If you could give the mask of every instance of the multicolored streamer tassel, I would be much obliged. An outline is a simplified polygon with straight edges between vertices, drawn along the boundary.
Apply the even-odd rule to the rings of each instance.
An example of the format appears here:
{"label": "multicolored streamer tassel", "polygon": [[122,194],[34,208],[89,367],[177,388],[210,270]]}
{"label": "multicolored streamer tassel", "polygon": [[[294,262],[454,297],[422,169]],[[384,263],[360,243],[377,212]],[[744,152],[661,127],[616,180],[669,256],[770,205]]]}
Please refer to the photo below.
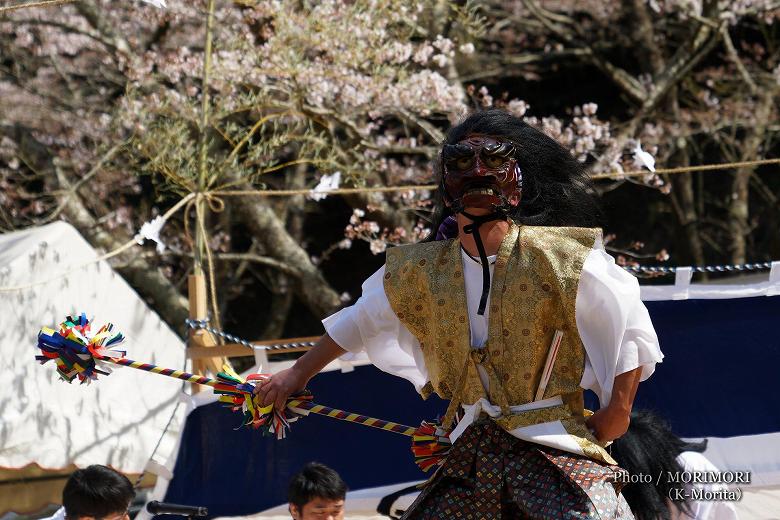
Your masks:
{"label": "multicolored streamer tassel", "polygon": [[313,396],[307,391],[289,397],[287,407],[281,412],[275,410],[273,404],[262,407],[254,393],[255,381],[268,379],[268,374],[253,374],[244,379],[227,366],[213,379],[181,371],[132,360],[125,357],[126,352],[110,348],[119,345],[125,337],[113,328],[112,324],[106,324],[93,335],[90,334],[90,322],[83,313],[76,318],[68,316],[58,329],[42,328],[38,336],[38,347],[42,353],[35,358],[42,364],[54,359],[59,376],[69,383],[78,378],[81,383],[89,384],[101,375],[108,376],[111,372],[108,363],[129,367],[212,387],[219,396],[219,401],[225,403],[234,411],[241,411],[244,416],[243,426],[251,426],[266,435],[271,435],[279,439],[285,438],[291,424],[301,417],[312,413],[413,437],[412,450],[415,456],[415,462],[425,471],[442,462],[451,445],[446,433],[438,424],[425,422],[418,428],[340,410],[312,402]]}
{"label": "multicolored streamer tassel", "polygon": [[64,380],[71,382],[77,377],[83,385],[97,379],[98,374],[107,375],[111,373],[111,369],[101,362],[107,358],[118,357],[124,357],[126,351],[111,350],[107,347],[116,346],[124,340],[123,334],[113,330],[113,325],[109,323],[105,325],[94,335],[89,335],[90,323],[83,312],[78,318],[68,316],[64,322],[60,324],[59,332],[49,328],[43,328],[40,332],[38,338],[38,347],[42,354],[35,357],[42,365],[53,358],[57,366],[57,371]]}
{"label": "multicolored streamer tassel", "polygon": [[415,430],[412,436],[413,439],[411,448],[415,458],[415,462],[423,471],[427,471],[433,467],[442,464],[451,448],[452,444],[448,436],[448,432],[441,428],[440,424],[423,421],[420,427]]}
{"label": "multicolored streamer tassel", "polygon": [[228,404],[233,411],[242,411],[245,418],[244,425],[251,426],[256,429],[260,429],[264,435],[274,436],[278,439],[284,439],[291,424],[303,416],[287,408],[281,413],[275,410],[273,404],[262,407],[253,392],[255,387],[250,381],[263,380],[270,377],[266,374],[253,374],[244,379],[233,371],[230,367],[224,366],[223,371],[217,374],[218,383],[214,388],[214,393],[220,395],[219,401]]}

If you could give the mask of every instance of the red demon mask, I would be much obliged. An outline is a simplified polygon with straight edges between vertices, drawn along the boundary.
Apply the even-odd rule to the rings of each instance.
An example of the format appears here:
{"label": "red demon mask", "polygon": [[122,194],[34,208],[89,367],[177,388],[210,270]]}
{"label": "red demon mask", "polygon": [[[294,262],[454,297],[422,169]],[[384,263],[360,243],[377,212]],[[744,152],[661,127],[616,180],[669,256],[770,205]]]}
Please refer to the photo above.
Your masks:
{"label": "red demon mask", "polygon": [[444,144],[441,154],[443,169],[442,184],[445,200],[456,214],[467,207],[477,207],[501,211],[506,211],[520,203],[522,188],[522,174],[514,156],[515,148],[513,143],[498,137],[472,135],[454,145]]}

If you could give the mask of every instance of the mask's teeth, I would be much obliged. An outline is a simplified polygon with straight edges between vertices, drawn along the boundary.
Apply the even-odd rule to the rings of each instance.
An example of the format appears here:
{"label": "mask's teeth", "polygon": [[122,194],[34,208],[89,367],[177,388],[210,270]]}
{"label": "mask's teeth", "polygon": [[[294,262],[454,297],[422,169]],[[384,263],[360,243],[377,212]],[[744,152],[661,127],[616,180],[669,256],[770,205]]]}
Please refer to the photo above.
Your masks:
{"label": "mask's teeth", "polygon": [[468,190],[464,193],[467,195],[473,195],[477,194],[482,195],[496,195],[496,191],[495,190],[491,188],[484,187],[482,188],[476,188]]}

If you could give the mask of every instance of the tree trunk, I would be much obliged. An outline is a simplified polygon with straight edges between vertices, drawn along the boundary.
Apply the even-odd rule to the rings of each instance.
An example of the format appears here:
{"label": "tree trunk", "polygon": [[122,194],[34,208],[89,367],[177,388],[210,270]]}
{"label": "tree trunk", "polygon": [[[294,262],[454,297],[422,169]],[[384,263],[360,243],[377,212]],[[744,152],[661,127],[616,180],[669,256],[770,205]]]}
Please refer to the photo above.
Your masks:
{"label": "tree trunk", "polygon": [[[677,195],[677,206],[676,211],[678,219],[684,231],[686,237],[690,255],[694,265],[706,265],[702,242],[699,234],[698,223],[698,214],[696,209],[693,185],[693,175],[689,173],[672,175],[672,182],[674,191]],[[686,166],[690,163],[686,159],[683,163],[676,163],[675,166]],[[686,152],[685,157],[688,157]]]}
{"label": "tree trunk", "polygon": [[[235,198],[234,205],[239,216],[263,248],[266,255],[286,263],[301,273],[300,280],[294,285],[296,294],[318,319],[324,317],[338,309],[341,304],[338,294],[326,281],[319,270],[311,261],[309,255],[287,231],[284,224],[270,207],[266,205],[263,198],[246,196]],[[238,185],[237,189],[254,189],[249,183]]]}
{"label": "tree trunk", "polygon": [[[673,204],[678,220],[684,231],[692,264],[702,266],[706,263],[698,224],[699,216],[697,211],[692,172],[672,175],[672,184],[674,191],[672,195]],[[687,143],[684,138],[678,138],[677,146],[669,161],[669,166],[673,167],[690,166],[690,157],[688,152]],[[677,100],[678,88],[671,90],[668,103],[671,112],[678,120],[680,117],[679,104]],[[703,273],[703,279],[707,280],[707,273]]]}
{"label": "tree trunk", "polygon": [[[293,286],[292,279],[285,274],[280,272],[273,283],[271,309],[270,314],[262,333],[261,338],[277,338],[282,337],[286,321],[293,303]],[[305,198],[301,195],[296,195],[285,199],[282,213],[286,224],[286,228],[291,237],[298,243],[302,243],[304,225],[305,221]],[[302,163],[296,167],[285,188],[290,189],[300,189],[304,187],[308,165]]]}
{"label": "tree trunk", "polygon": [[[733,179],[731,197],[729,208],[729,221],[731,264],[741,264],[747,262],[747,240],[751,232],[749,217],[749,187],[750,179],[755,168],[750,166],[737,169]],[[770,91],[760,98],[755,112],[756,124],[753,130],[746,136],[742,150],[741,161],[753,160],[758,157],[772,110],[772,95]]]}

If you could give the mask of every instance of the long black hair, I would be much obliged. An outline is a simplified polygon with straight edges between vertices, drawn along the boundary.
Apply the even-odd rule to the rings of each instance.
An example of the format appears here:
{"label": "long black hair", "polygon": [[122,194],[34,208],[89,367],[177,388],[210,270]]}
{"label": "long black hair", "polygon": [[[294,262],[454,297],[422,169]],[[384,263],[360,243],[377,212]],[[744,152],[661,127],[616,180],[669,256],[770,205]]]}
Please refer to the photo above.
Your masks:
{"label": "long black hair", "polygon": [[[703,452],[706,448],[707,440],[697,443],[686,442],[673,433],[668,423],[650,411],[644,410],[636,410],[631,412],[629,430],[611,445],[611,454],[621,467],[636,477],[649,477],[650,482],[637,482],[631,481],[624,486],[622,492],[637,520],[666,520],[671,518],[667,497],[674,496],[673,490],[684,487],[683,482],[672,482],[669,475],[679,475],[684,470],[676,458],[684,451]],[[686,501],[672,502],[679,510],[691,516],[690,504]]]}
{"label": "long black hair", "polygon": [[[583,165],[555,140],[504,110],[492,109],[474,113],[448,131],[443,145],[457,143],[471,134],[498,136],[511,140],[516,148],[515,157],[522,171],[523,179],[522,198],[519,205],[508,215],[519,224],[555,226],[595,227],[600,225],[602,216],[591,182]],[[444,203],[440,190],[436,193],[432,233],[428,239],[432,239],[443,220],[452,214]],[[434,164],[434,171],[437,177],[437,182],[441,183],[444,171],[441,162],[438,158]]]}

